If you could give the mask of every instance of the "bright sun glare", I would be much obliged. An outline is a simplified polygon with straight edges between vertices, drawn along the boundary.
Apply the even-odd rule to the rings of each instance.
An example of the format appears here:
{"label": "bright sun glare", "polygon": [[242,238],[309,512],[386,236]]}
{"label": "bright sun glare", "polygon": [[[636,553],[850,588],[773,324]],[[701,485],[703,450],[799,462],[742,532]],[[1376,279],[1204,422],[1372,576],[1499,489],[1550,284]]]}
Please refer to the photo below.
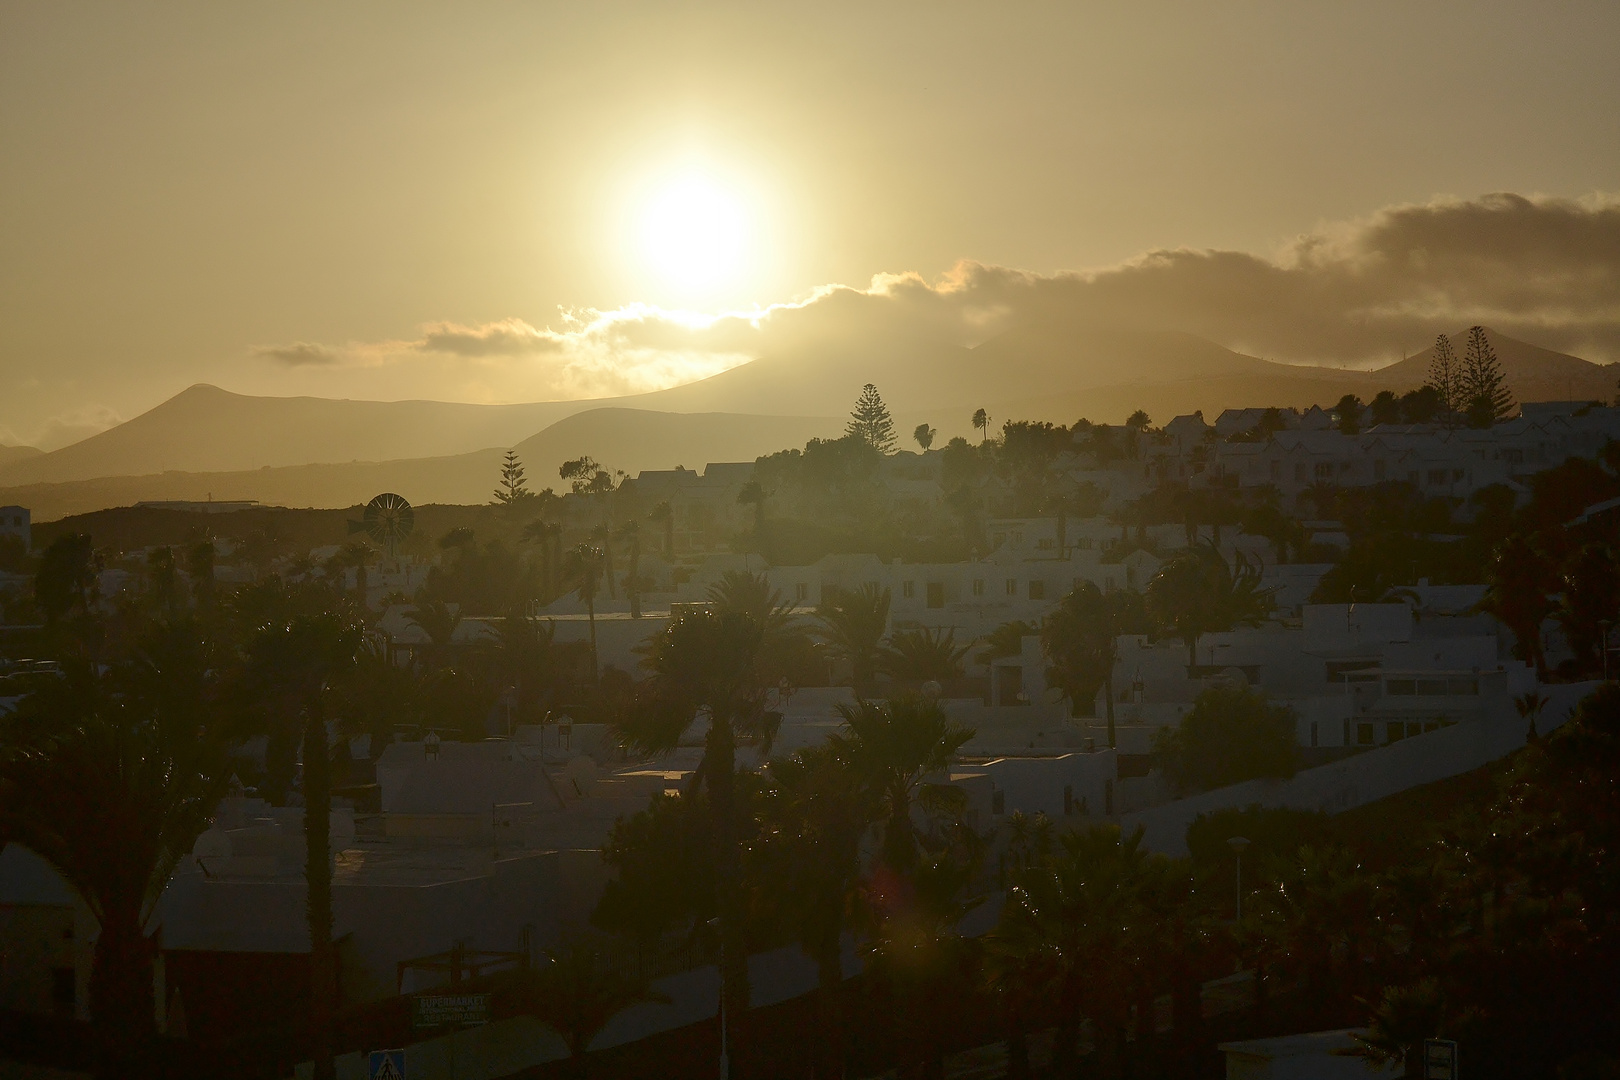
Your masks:
{"label": "bright sun glare", "polygon": [[649,268],[667,285],[691,297],[733,283],[745,265],[749,237],[747,216],[741,199],[707,176],[691,174],[674,178],[654,192],[643,208],[640,224],[642,256]]}

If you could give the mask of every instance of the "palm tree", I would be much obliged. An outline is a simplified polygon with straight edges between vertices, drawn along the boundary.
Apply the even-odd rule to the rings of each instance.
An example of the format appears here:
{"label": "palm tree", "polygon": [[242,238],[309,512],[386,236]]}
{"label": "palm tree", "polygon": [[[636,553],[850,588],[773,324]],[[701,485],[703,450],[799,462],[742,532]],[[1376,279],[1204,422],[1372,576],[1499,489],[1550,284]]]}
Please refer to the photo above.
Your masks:
{"label": "palm tree", "polygon": [[962,789],[929,779],[945,771],[962,745],[974,737],[975,731],[950,720],[936,700],[904,695],[887,702],[859,701],[852,705],[840,704],[838,709],[846,728],[830,737],[830,742],[877,798],[885,821],[881,850],[884,863],[893,871],[904,874],[917,867],[918,841],[912,813],[914,803],[935,812],[958,812],[965,803]]}
{"label": "palm tree", "polygon": [[589,543],[581,543],[570,549],[565,560],[565,577],[578,582],[578,597],[587,607],[593,678],[594,682],[599,676],[600,668],[595,619],[595,601],[604,567],[605,557],[601,549]]}
{"label": "palm tree", "polygon": [[248,678],[273,725],[302,728],[303,784],[308,928],[311,942],[311,1047],[315,1080],[334,1080],[333,1043],[337,997],[337,965],[332,940],[332,867],[330,847],[331,763],[327,724],[336,683],[352,671],[363,640],[361,628],[333,614],[299,616],[289,622],[262,628],[249,647]]}
{"label": "palm tree", "polygon": [[668,1001],[668,996],[652,991],[643,980],[629,975],[605,956],[600,943],[587,934],[575,934],[549,950],[537,968],[522,971],[506,994],[512,1011],[534,1015],[556,1031],[568,1047],[573,1075],[586,1076],[585,1054],[593,1040],[613,1018],[636,1004]]}
{"label": "palm tree", "polygon": [[1518,716],[1527,721],[1526,742],[1534,742],[1538,738],[1537,721],[1541,712],[1549,702],[1548,698],[1534,691],[1528,691],[1513,699]]}
{"label": "palm tree", "polygon": [[224,742],[212,728],[216,678],[194,625],[155,626],[131,663],[105,675],[85,661],[66,664],[64,676],[24,699],[12,716],[0,718],[0,834],[25,846],[51,865],[78,894],[99,924],[90,985],[90,1014],[97,1033],[97,1076],[139,1075],[152,1064],[154,1028],[153,965],[157,950],[146,930],[177,864],[192,849],[229,786],[231,775]]}
{"label": "palm tree", "polygon": [[930,449],[938,430],[931,427],[925,422],[920,424],[914,429],[913,437],[925,454]]}
{"label": "palm tree", "polygon": [[1043,650],[1052,665],[1047,678],[1063,689],[1075,710],[1086,709],[1089,716],[1099,687],[1105,691],[1108,747],[1116,746],[1113,675],[1117,657],[1116,641],[1120,635],[1146,632],[1146,618],[1140,594],[1128,591],[1104,594],[1091,581],[1082,580],[1042,622],[1040,630]]}
{"label": "palm tree", "polygon": [[650,520],[662,525],[663,547],[663,554],[666,561],[674,561],[674,514],[671,504],[667,501],[661,501],[652,508],[648,515]]}
{"label": "palm tree", "polygon": [[369,737],[369,757],[374,761],[379,757],[397,729],[417,726],[424,718],[421,677],[413,668],[400,666],[393,662],[389,646],[377,641],[370,641],[357,653],[355,670],[343,683],[344,704],[340,721],[345,738],[364,735]]}
{"label": "palm tree", "polygon": [[1551,598],[1558,585],[1555,569],[1534,539],[1517,532],[1505,539],[1494,554],[1487,572],[1487,591],[1479,606],[1480,611],[1495,615],[1515,635],[1514,653],[1519,659],[1533,664],[1539,674],[1545,672],[1545,656],[1541,638],[1541,625],[1557,608],[1557,602]]}
{"label": "palm tree", "polygon": [[198,607],[208,612],[214,607],[216,550],[212,540],[205,539],[192,546],[186,553],[186,573],[191,582],[193,595]]}
{"label": "palm tree", "polygon": [[328,567],[340,571],[353,567],[356,571],[356,591],[360,607],[363,611],[367,605],[368,583],[368,566],[377,560],[378,554],[376,550],[362,541],[353,541],[344,545],[328,562]]}
{"label": "palm tree", "polygon": [[754,619],[736,611],[697,611],[680,614],[654,642],[643,663],[650,675],[641,686],[639,706],[625,714],[620,734],[628,746],[651,752],[671,751],[694,718],[706,713],[709,725],[702,759],[695,778],[705,784],[712,818],[717,911],[720,924],[722,991],[734,1061],[749,1001],[740,856],[735,808],[737,737],[767,732],[779,716],[766,708],[778,688],[761,666],[765,631]]}
{"label": "palm tree", "polygon": [[591,540],[600,553],[602,567],[601,572],[601,579],[606,581],[609,600],[617,600],[612,549],[612,530],[604,523],[592,530]]}
{"label": "palm tree", "polygon": [[1141,845],[1141,829],[1123,838],[1115,825],[1063,833],[1056,852],[1017,875],[989,947],[1000,963],[1025,980],[1058,1009],[1058,1031],[1053,1064],[1054,1075],[1073,1075],[1081,1020],[1089,1012],[1096,1021],[1101,1076],[1117,1076],[1130,965],[1128,949],[1121,946],[1136,933],[1142,914],[1142,894],[1148,880],[1150,857]]}
{"label": "palm tree", "polygon": [[841,1076],[844,1066],[844,1025],[838,997],[843,980],[842,943],[856,905],[861,869],[861,843],[873,820],[875,806],[870,794],[833,746],[824,744],[772,762],[768,768],[772,783],[762,810],[763,840],[753,855],[788,928],[818,969],[818,1012],[823,1057],[817,1075]]}
{"label": "palm tree", "polygon": [[629,549],[627,574],[625,580],[625,589],[630,605],[630,614],[632,618],[638,619],[642,617],[640,599],[639,564],[641,552],[640,524],[635,518],[622,523],[618,532],[618,537],[627,544]]}
{"label": "palm tree", "polygon": [[1271,611],[1269,592],[1261,588],[1259,571],[1239,551],[1234,567],[1229,567],[1213,544],[1204,543],[1188,548],[1166,563],[1147,585],[1146,599],[1148,611],[1188,646],[1189,666],[1197,665],[1196,648],[1199,637],[1206,633],[1226,631],[1238,625],[1255,625]]}
{"label": "palm tree", "polygon": [[558,578],[561,560],[558,548],[562,532],[561,525],[536,518],[525,525],[522,535],[522,539],[536,543],[539,547],[541,559],[542,595],[547,603],[555,599],[559,591]]}
{"label": "palm tree", "polygon": [[983,647],[977,657],[979,663],[986,664],[995,659],[1020,655],[1023,647],[1022,642],[1023,638],[1040,632],[1037,626],[1023,620],[1011,620],[1001,624],[994,630],[979,639]]}
{"label": "palm tree", "polygon": [[765,507],[770,494],[757,480],[749,480],[739,491],[735,501],[742,505],[752,505],[754,509],[754,541],[763,554],[765,550]]}
{"label": "palm tree", "polygon": [[441,598],[418,603],[414,608],[404,614],[406,619],[425,633],[429,639],[432,653],[436,659],[442,659],[453,643],[455,634],[462,620],[459,606],[454,607]]}
{"label": "palm tree", "polygon": [[818,633],[833,658],[850,661],[852,668],[856,696],[863,697],[871,692],[880,654],[881,644],[887,631],[891,592],[875,583],[868,583],[853,591],[840,589],[824,596],[815,616],[820,625]]}
{"label": "palm tree", "polygon": [[965,673],[965,660],[971,646],[957,646],[953,629],[915,629],[894,632],[889,638],[880,660],[881,667],[895,678],[916,682],[941,681],[959,678]]}
{"label": "palm tree", "polygon": [[981,432],[981,442],[987,441],[987,432],[990,418],[985,409],[979,408],[973,413],[972,420],[972,426]]}

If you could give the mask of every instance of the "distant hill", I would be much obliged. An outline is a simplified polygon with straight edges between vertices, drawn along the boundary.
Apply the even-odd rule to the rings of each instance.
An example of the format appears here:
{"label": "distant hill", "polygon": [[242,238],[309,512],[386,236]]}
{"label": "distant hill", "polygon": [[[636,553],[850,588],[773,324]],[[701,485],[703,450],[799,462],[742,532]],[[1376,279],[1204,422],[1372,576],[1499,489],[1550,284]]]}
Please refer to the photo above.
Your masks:
{"label": "distant hill", "polygon": [[[297,465],[238,471],[165,473],[0,487],[0,503],[28,505],[41,521],[149,500],[256,500],[271,505],[324,508],[345,507],[363,503],[381,491],[395,491],[414,503],[476,504],[489,501],[497,484],[504,450],[493,448],[464,454],[385,461]],[[680,465],[699,470],[708,462],[746,460],[789,446],[800,446],[811,437],[841,434],[843,421],[825,418],[745,416],[722,414],[663,414],[631,409],[592,409],[554,424],[516,446],[533,489],[561,486],[556,470],[563,460],[589,454],[606,466],[634,474],[645,469],[666,469]]]}
{"label": "distant hill", "polygon": [[241,395],[200,383],[125,423],[56,451],[9,462],[0,457],[0,486],[160,473],[165,471],[226,472],[280,466],[452,455],[484,448],[510,446],[565,415],[593,405],[589,401],[503,405],[484,405],[422,401],[376,402],[300,397],[282,398]]}
{"label": "distant hill", "polygon": [[8,465],[42,456],[42,451],[31,446],[0,445],[0,470]]}
{"label": "distant hill", "polygon": [[[1159,423],[1199,408],[1210,418],[1226,407],[1329,405],[1347,392],[1368,399],[1381,388],[1404,392],[1425,382],[1429,360],[1427,352],[1373,372],[1278,364],[1249,356],[1192,335],[1052,317],[1015,326],[971,348],[931,336],[848,333],[798,346],[682,387],[622,398],[493,406],[423,401],[382,402],[246,396],[199,384],[127,423],[49,454],[0,447],[0,500],[31,504],[42,518],[144,498],[254,498],[303,506],[345,506],[389,486],[405,492],[413,467],[433,501],[482,502],[495,484],[490,462],[501,448],[518,446],[534,487],[557,486],[556,465],[583,454],[628,472],[753,457],[836,433],[864,383],[875,382],[892,410],[902,439],[922,420],[938,428],[940,442],[969,431],[972,410],[984,406],[997,426],[1006,419],[1121,421],[1139,407]],[[1489,332],[1517,401],[1614,398],[1620,365],[1604,366]]]}

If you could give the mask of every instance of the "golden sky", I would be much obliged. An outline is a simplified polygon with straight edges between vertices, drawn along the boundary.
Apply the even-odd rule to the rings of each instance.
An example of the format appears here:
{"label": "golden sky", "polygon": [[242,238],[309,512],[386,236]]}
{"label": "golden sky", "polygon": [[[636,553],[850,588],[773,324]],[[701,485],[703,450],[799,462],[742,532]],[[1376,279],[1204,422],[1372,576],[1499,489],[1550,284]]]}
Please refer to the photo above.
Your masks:
{"label": "golden sky", "polygon": [[[1159,286],[1143,316],[1284,359],[1364,361],[1422,345],[1423,318],[1485,317],[1549,330],[1542,343],[1620,360],[1620,243],[1613,192],[1620,191],[1620,4],[1602,3],[869,4],[0,4],[0,440],[53,444],[143,410],[198,380],[249,393],[519,401],[666,386],[757,354],[774,320],[816,309],[816,289],[839,282],[881,299],[922,288],[938,332],[971,337],[1011,310],[984,282],[1067,283],[1106,298],[1166,267],[1134,259],[1160,249],[1200,254],[1203,286]],[[1447,228],[1440,265],[1468,259],[1472,224],[1485,220],[1495,251],[1534,251],[1554,268],[1530,294],[1503,288],[1511,262],[1438,291],[1410,272],[1367,292],[1329,328],[1250,326],[1210,315],[1224,252],[1258,275],[1292,272],[1301,308],[1324,272],[1342,293],[1384,238]],[[1410,316],[1378,337],[1342,332],[1362,311],[1396,305]],[[674,312],[751,311],[798,303],[761,317],[710,324]],[[1584,291],[1573,316],[1553,300],[1569,286]],[[1531,197],[1521,204],[1484,199],[1501,191]]]}

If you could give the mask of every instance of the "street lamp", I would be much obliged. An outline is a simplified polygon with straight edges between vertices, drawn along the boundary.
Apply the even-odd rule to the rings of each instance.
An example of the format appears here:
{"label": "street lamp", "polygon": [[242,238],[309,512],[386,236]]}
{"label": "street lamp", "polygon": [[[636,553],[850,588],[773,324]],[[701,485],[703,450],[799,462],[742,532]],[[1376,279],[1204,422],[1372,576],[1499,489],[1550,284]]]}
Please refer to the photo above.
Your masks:
{"label": "street lamp", "polygon": [[1229,837],[1227,843],[1235,855],[1236,861],[1236,920],[1241,922],[1242,910],[1242,898],[1241,861],[1243,852],[1251,843],[1248,839],[1240,836]]}

